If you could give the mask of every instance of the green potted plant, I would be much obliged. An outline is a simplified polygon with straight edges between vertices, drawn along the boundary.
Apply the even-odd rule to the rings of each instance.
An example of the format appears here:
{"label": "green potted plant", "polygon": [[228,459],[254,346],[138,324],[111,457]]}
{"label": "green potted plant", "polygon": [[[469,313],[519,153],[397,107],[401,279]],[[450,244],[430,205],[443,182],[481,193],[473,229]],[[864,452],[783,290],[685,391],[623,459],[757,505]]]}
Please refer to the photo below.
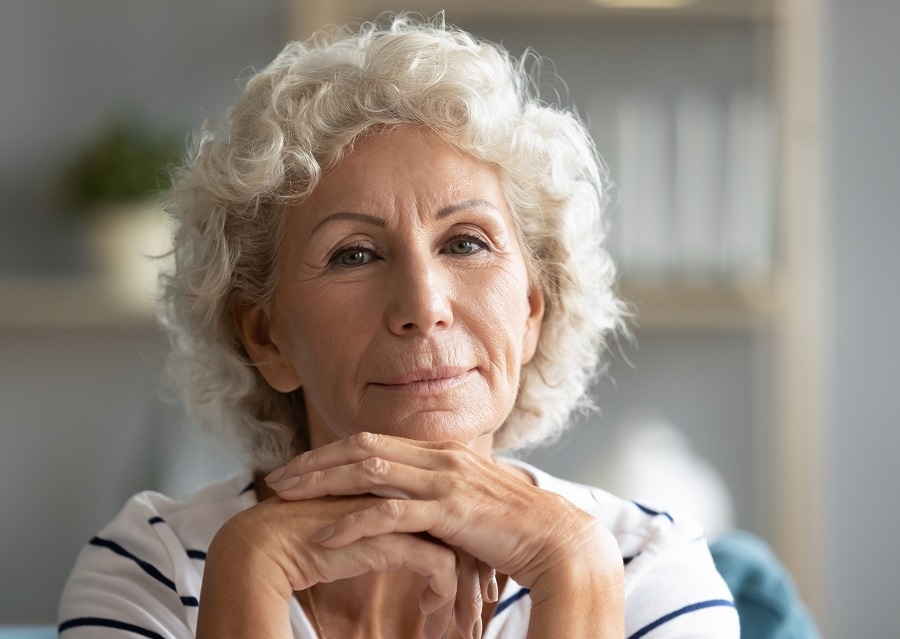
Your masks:
{"label": "green potted plant", "polygon": [[85,224],[89,249],[101,282],[115,294],[117,300],[129,307],[143,309],[151,304],[157,290],[156,282],[161,264],[158,257],[167,254],[170,244],[170,227],[163,208],[164,196],[170,185],[168,168],[178,157],[178,147],[172,135],[164,134],[132,117],[114,117],[75,155],[62,173],[61,184],[67,211],[76,220]]}

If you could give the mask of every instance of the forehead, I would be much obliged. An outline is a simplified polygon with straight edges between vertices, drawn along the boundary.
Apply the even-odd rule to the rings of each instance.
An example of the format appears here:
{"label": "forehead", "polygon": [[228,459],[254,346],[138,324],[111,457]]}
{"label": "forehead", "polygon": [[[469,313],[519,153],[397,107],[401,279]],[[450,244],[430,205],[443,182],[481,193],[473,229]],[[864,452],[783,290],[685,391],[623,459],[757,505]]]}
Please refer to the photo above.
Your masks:
{"label": "forehead", "polygon": [[495,167],[460,150],[430,131],[410,128],[370,134],[359,140],[335,167],[325,172],[310,196],[299,206],[313,216],[344,210],[372,213],[386,213],[413,205],[424,214],[432,206],[441,208],[456,201],[474,198],[485,199],[506,212],[506,202]]}

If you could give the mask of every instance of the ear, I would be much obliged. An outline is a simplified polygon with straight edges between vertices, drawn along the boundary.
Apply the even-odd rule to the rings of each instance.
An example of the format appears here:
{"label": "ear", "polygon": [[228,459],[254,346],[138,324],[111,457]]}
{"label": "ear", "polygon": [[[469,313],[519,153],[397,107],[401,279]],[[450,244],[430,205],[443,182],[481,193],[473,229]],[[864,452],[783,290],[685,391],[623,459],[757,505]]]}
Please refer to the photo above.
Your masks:
{"label": "ear", "polygon": [[234,310],[233,316],[236,329],[248,355],[262,375],[272,388],[283,393],[289,393],[300,387],[302,383],[300,376],[273,336],[270,308],[257,305],[237,304]]}
{"label": "ear", "polygon": [[523,340],[523,352],[522,363],[523,365],[531,361],[536,352],[542,325],[545,306],[543,292],[540,286],[534,284],[529,291],[528,296],[529,310],[529,314],[526,320],[526,325]]}

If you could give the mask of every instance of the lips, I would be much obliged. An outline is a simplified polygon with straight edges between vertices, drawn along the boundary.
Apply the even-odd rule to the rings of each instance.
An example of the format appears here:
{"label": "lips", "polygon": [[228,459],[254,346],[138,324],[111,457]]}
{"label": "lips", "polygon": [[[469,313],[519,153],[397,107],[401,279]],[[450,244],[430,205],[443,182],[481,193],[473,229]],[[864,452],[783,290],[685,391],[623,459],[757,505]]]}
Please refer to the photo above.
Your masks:
{"label": "lips", "polygon": [[419,369],[385,376],[372,383],[377,386],[392,387],[442,385],[451,384],[464,379],[474,369],[466,366],[443,366],[435,368]]}

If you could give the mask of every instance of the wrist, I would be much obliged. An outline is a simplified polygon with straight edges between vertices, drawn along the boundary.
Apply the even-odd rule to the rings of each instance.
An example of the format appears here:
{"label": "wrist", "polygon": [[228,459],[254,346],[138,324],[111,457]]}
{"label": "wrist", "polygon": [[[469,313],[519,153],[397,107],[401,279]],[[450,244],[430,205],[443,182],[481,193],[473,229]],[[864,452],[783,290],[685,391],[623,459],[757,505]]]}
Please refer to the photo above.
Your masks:
{"label": "wrist", "polygon": [[230,588],[249,590],[288,601],[294,595],[290,575],[276,559],[277,553],[268,551],[265,546],[266,540],[253,533],[251,522],[245,522],[248,511],[239,514],[224,524],[214,537],[208,549],[204,572],[204,587],[207,581],[227,582]]}
{"label": "wrist", "polygon": [[620,639],[624,634],[624,567],[618,545],[610,532],[594,521],[590,534],[584,535],[582,544],[558,549],[547,558],[546,567],[533,581],[530,594],[532,605],[528,637],[564,636],[574,639]]}
{"label": "wrist", "polygon": [[578,534],[569,534],[553,546],[547,549],[539,570],[531,580],[531,598],[536,603],[554,600],[571,601],[573,597],[607,595],[614,598],[623,591],[624,579],[624,566],[618,544],[612,534],[592,517],[588,516],[590,521],[583,522]]}
{"label": "wrist", "polygon": [[285,638],[290,637],[289,602],[293,594],[288,577],[269,556],[241,532],[239,522],[229,521],[215,536],[207,552],[201,593],[196,636],[200,639],[233,639],[258,636]]}

